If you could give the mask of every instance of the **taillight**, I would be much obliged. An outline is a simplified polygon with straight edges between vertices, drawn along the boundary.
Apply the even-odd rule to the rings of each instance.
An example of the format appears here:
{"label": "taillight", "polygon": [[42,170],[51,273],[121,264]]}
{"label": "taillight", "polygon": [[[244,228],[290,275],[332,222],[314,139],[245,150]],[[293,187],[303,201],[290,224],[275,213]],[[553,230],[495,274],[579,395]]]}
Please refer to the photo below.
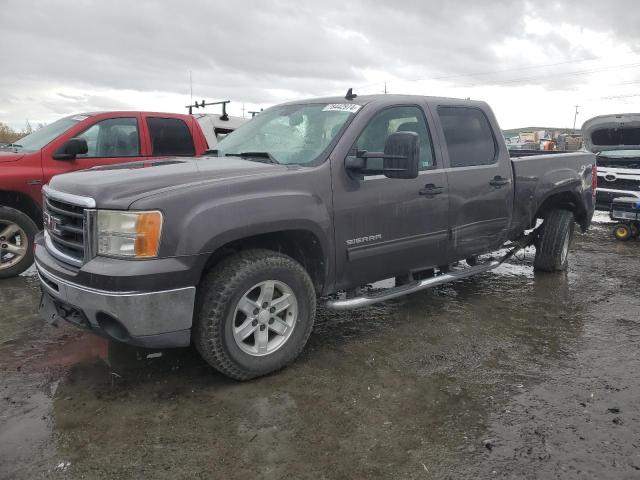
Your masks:
{"label": "taillight", "polygon": [[592,167],[592,194],[595,198],[596,195],[597,183],[597,166],[594,164]]}

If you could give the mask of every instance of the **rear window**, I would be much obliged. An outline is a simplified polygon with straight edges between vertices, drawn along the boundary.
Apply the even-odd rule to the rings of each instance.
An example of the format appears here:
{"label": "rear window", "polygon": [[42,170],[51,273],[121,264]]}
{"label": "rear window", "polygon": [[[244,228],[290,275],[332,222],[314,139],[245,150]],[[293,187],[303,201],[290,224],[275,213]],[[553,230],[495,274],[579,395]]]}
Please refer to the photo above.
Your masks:
{"label": "rear window", "polygon": [[165,156],[191,156],[195,155],[195,150],[191,134],[185,122],[180,119],[170,118],[148,117],[147,124],[149,129],[152,148],[152,155]]}
{"label": "rear window", "polygon": [[493,164],[496,158],[496,144],[491,127],[488,120],[482,111],[476,108],[462,107],[438,107],[438,114],[444,131],[451,167],[462,167]]}

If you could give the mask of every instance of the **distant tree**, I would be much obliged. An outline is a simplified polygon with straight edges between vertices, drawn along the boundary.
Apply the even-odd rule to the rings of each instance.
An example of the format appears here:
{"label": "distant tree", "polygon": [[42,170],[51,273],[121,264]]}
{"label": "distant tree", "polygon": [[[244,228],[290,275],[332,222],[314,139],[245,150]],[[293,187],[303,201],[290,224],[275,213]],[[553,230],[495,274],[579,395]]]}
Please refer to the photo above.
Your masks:
{"label": "distant tree", "polygon": [[9,126],[1,122],[0,123],[0,142],[5,143],[12,143],[25,135],[23,132],[17,131],[13,129]]}
{"label": "distant tree", "polygon": [[15,130],[6,124],[0,121],[0,143],[13,143],[25,136],[31,133],[35,130],[38,130],[46,126],[46,123],[37,123],[35,129],[32,127],[31,123],[27,120],[24,127],[21,131]]}

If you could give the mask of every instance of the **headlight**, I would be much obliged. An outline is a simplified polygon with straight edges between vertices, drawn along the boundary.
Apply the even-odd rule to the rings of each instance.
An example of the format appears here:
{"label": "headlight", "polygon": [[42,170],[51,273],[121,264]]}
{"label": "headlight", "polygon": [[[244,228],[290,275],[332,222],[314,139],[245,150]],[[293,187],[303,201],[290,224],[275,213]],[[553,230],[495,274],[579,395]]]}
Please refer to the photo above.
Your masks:
{"label": "headlight", "polygon": [[98,210],[97,217],[98,255],[138,258],[149,258],[157,256],[158,252],[163,218],[160,211],[139,211],[135,212],[123,211]]}

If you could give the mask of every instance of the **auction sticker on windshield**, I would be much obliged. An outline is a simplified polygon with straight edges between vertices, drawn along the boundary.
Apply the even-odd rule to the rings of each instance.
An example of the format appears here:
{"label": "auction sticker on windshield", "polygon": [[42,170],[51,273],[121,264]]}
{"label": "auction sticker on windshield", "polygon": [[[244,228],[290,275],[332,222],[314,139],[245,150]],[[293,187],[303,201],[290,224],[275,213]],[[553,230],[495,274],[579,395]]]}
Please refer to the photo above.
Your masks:
{"label": "auction sticker on windshield", "polygon": [[321,111],[342,111],[346,112],[355,113],[361,108],[361,105],[353,104],[327,104]]}

